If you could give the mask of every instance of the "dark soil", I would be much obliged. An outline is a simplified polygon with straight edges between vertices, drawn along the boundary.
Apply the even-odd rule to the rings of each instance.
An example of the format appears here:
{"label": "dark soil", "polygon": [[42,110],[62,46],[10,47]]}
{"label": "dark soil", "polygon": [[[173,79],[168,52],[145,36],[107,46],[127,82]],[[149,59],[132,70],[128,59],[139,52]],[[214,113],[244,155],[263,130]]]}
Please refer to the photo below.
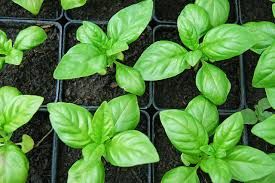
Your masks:
{"label": "dark soil", "polygon": [[[63,85],[62,100],[66,102],[70,102],[75,103],[81,105],[93,106],[97,106],[101,104],[105,100],[110,100],[116,97],[127,93],[117,85],[115,78],[115,68],[109,68],[107,74],[103,76],[98,74],[91,76],[83,78],[71,80],[67,80],[63,81]],[[133,66],[141,54],[152,42],[152,32],[150,28],[147,28],[145,32],[141,36],[138,40],[130,45],[130,49],[124,52],[125,58],[124,62],[126,65]],[[65,50],[67,50],[75,45],[77,42],[75,34],[76,30],[79,25],[72,25],[67,28],[66,37]],[[146,89],[145,93],[142,97],[138,97],[139,103],[142,108],[148,105],[150,96],[149,91],[149,84],[147,81],[146,85]]]}
{"label": "dark soil", "polygon": [[[136,166],[138,167],[125,168],[115,167],[105,162],[105,182],[108,183],[142,183],[147,183],[149,178],[148,175],[148,165]],[[61,143],[60,146],[58,160],[59,165],[58,172],[58,183],[65,183],[67,179],[68,174],[67,173],[69,169],[73,164],[73,163],[81,158],[81,150],[79,150],[73,149]],[[141,114],[141,118],[140,123],[137,129],[138,130],[144,133],[150,135],[146,132],[148,131],[149,120],[146,115],[142,112]]]}
{"label": "dark soil", "polygon": [[[6,65],[0,72],[0,87],[8,85],[18,88],[23,94],[29,94],[43,96],[44,98],[44,104],[55,101],[56,95],[56,80],[53,79],[53,72],[57,64],[59,55],[59,44],[60,34],[59,30],[53,25],[41,25],[43,26],[47,26],[46,30],[48,38],[44,43],[30,51],[25,51],[23,61],[19,66],[11,65]],[[14,40],[19,31],[31,25],[16,23],[18,24],[5,24],[0,21],[0,26],[2,30],[6,32],[8,37]]]}
{"label": "dark soil", "polygon": [[262,1],[256,0],[241,0],[240,2],[241,12],[241,16],[242,22],[257,21],[273,21],[274,23],[274,18],[272,12],[272,2],[267,0],[260,0]]}
{"label": "dark soil", "polygon": [[[52,146],[53,136],[51,133],[39,146],[34,148],[33,150],[28,153],[27,154],[30,164],[29,177],[27,182],[30,183],[50,183],[51,179],[51,172],[52,150]],[[27,134],[31,136],[36,144],[51,130],[51,126],[48,115],[50,115],[46,112],[37,112],[39,113],[35,114],[31,121],[17,130],[14,134],[12,140],[17,143],[17,142],[21,142],[22,138],[21,140],[23,134]]]}
{"label": "dark soil", "polygon": [[124,8],[128,6],[140,2],[137,0],[92,0],[88,0],[86,4],[82,7],[70,10],[67,12],[69,16],[71,19],[84,20],[104,21],[108,21],[115,13]]}
{"label": "dark soil", "polygon": [[[192,3],[195,1],[193,0],[155,0],[155,15],[157,19],[161,21],[176,22],[178,17],[183,9],[187,4]],[[230,0],[230,13],[229,17],[228,22],[232,23],[237,21],[236,8],[235,0]]]}
{"label": "dark soil", "polygon": [[[196,87],[195,81],[196,73],[193,68],[189,70],[186,70],[178,76],[168,79],[160,81],[155,82],[154,90],[154,97],[155,103],[158,108],[182,108],[186,107],[189,101],[200,93]],[[220,107],[220,109],[230,110],[234,110],[239,108],[240,104],[240,77],[239,56],[231,59],[215,63],[216,67],[217,66],[225,72],[231,83],[231,90],[229,94],[227,102]],[[176,42],[182,45],[182,44],[178,35],[178,30],[174,27],[159,27],[155,33],[155,40],[168,40]]]}
{"label": "dark soil", "polygon": [[36,16],[33,15],[29,12],[20,6],[14,3],[10,0],[1,0],[0,3],[0,17],[11,17],[24,18],[28,18],[51,19],[56,19],[60,17],[61,13],[61,6],[58,0],[45,0],[41,8],[40,13]]}

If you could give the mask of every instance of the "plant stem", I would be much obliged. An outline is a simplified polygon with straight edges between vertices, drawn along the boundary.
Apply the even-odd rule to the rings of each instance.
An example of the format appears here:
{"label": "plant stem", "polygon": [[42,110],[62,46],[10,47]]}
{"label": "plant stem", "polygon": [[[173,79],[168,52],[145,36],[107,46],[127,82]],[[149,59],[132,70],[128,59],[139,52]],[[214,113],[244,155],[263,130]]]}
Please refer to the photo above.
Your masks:
{"label": "plant stem", "polygon": [[35,147],[39,147],[42,142],[53,132],[53,128],[51,128],[51,130],[47,132],[48,133],[44,136],[43,137],[35,146]]}

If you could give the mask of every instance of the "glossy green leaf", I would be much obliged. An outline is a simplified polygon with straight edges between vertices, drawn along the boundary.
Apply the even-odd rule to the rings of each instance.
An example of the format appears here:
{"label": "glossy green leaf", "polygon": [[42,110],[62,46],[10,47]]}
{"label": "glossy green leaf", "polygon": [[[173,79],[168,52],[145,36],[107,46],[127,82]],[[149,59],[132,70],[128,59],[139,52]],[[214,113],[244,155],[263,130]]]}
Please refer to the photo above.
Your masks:
{"label": "glossy green leaf", "polygon": [[188,105],[185,110],[187,112],[194,118],[200,122],[208,133],[210,136],[217,126],[219,121],[219,115],[218,111],[217,106],[212,103],[207,99],[204,97],[200,95],[196,97],[189,102]]}
{"label": "glossy green leaf", "polygon": [[128,131],[122,132],[118,134],[110,141],[106,144],[106,152],[107,156],[106,157],[109,162],[114,166],[127,167],[157,162],[159,161],[159,157],[157,152],[155,148],[147,136],[140,132],[135,130],[130,130]]}
{"label": "glossy green leaf", "polygon": [[27,28],[19,32],[19,33],[16,38],[14,45],[14,48],[20,50],[28,50],[33,48],[41,44],[47,39],[47,35],[45,31],[41,27],[37,26],[31,26]]}
{"label": "glossy green leaf", "polygon": [[247,146],[236,146],[232,151],[228,153],[227,157],[225,160],[230,168],[230,170],[233,176],[233,179],[243,182],[249,181],[261,178],[275,171],[274,161],[268,155],[261,151],[257,149]]}
{"label": "glossy green leaf", "polygon": [[22,137],[21,148],[22,152],[26,153],[32,150],[34,146],[34,142],[32,138],[28,135],[24,134]]}
{"label": "glossy green leaf", "polygon": [[80,7],[86,4],[87,0],[61,0],[61,5],[64,10],[67,10]]}
{"label": "glossy green leaf", "polygon": [[0,30],[0,54],[2,54],[6,55],[9,51],[8,49],[7,51],[7,48],[11,49],[12,48],[12,44],[11,41],[8,41],[6,33],[4,31]]}
{"label": "glossy green leaf", "polygon": [[0,169],[0,182],[3,183],[25,183],[27,180],[29,167],[29,163],[25,155],[17,146],[13,145],[5,145],[0,147],[0,160],[1,164]]}
{"label": "glossy green leaf", "polygon": [[272,116],[268,118],[262,122],[261,122],[257,124],[252,128],[251,132],[255,135],[274,145],[275,145],[275,132],[274,134],[275,128],[275,115],[272,115]]}
{"label": "glossy green leaf", "polygon": [[37,15],[38,14],[40,10],[44,0],[12,0],[12,1],[25,9],[30,12],[34,15]]}
{"label": "glossy green leaf", "polygon": [[89,144],[82,149],[82,154],[84,158],[84,160],[88,162],[95,161],[101,161],[101,157],[105,155],[105,146],[106,145],[102,144],[91,143]]}
{"label": "glossy green leaf", "polygon": [[185,167],[181,166],[173,169],[167,172],[166,172],[161,181],[161,183],[199,183],[200,181],[198,176],[196,172],[196,168],[192,167]]}
{"label": "glossy green leaf", "polygon": [[210,20],[210,24],[214,27],[223,24],[227,21],[229,14],[230,9],[230,5],[228,0],[196,0],[195,3],[196,4],[203,8],[208,14]]}
{"label": "glossy green leaf", "polygon": [[272,6],[273,17],[275,18],[275,3],[273,3]]}
{"label": "glossy green leaf", "polygon": [[191,164],[196,164],[201,161],[201,157],[197,155],[191,155],[182,153],[181,156],[181,161],[185,164],[183,165],[189,166]]}
{"label": "glossy green leaf", "polygon": [[252,47],[255,43],[254,39],[253,34],[243,27],[239,25],[233,24],[225,24],[219,26],[212,29],[208,32],[207,33],[204,38],[201,47],[201,49],[204,55],[210,59],[210,61],[214,62],[215,61],[219,61],[231,58],[239,55],[243,53]]}
{"label": "glossy green leaf", "polygon": [[23,59],[23,52],[20,50],[15,49],[13,48],[5,58],[5,63],[10,64],[16,65],[20,65]]}
{"label": "glossy green leaf", "polygon": [[81,107],[74,104],[66,103],[58,102],[60,103],[54,103],[48,104],[48,110],[50,114],[50,120],[53,127],[59,138],[67,145],[74,148],[82,148],[86,146],[88,144],[92,142],[92,140],[88,133],[89,129],[91,128],[92,120],[92,116],[89,111]]}
{"label": "glossy green leaf", "polygon": [[196,154],[200,154],[200,147],[205,145],[208,144],[208,135],[201,123],[194,118],[188,113],[184,111],[178,110],[167,110],[160,112],[160,119],[163,126],[167,135],[171,142],[177,149],[183,153],[192,155]]}
{"label": "glossy green leaf", "polygon": [[123,9],[118,12],[112,17],[108,23],[107,32],[108,37],[113,39],[116,43],[116,41],[124,42],[128,44],[129,44],[135,41],[141,34],[146,28],[150,21],[152,16],[153,8],[153,1],[151,0],[144,0],[138,3],[127,7]]}
{"label": "glossy green leaf", "polygon": [[200,60],[203,55],[201,51],[199,50],[194,50],[196,51],[191,51],[186,53],[185,58],[185,59],[189,65],[193,67],[194,66],[199,63]]}
{"label": "glossy green leaf", "polygon": [[140,72],[142,76],[145,81],[152,81],[161,80],[173,77],[181,73],[186,69],[190,67],[184,58],[187,52],[183,47],[176,43],[169,41],[159,41],[154,43],[146,49],[136,63],[134,67],[136,69]]}
{"label": "glossy green leaf", "polygon": [[253,51],[259,54],[260,54],[275,41],[275,24],[271,22],[263,21],[259,22],[249,22],[243,25],[246,29],[253,33],[253,37],[255,38],[256,42],[256,44],[250,49]]}
{"label": "glossy green leaf", "polygon": [[129,94],[125,95],[112,99],[108,104],[111,110],[115,127],[115,133],[124,132],[122,131],[130,130],[134,130],[137,126],[140,120],[140,113],[137,98],[135,95]]}
{"label": "glossy green leaf", "polygon": [[117,54],[121,53],[121,52],[129,49],[129,47],[127,43],[123,42],[114,42],[116,43],[112,44],[111,48],[106,51],[108,52],[106,52],[108,56],[116,55]]}
{"label": "glossy green leaf", "polygon": [[267,97],[268,100],[273,109],[275,109],[275,87],[273,88],[265,88],[265,90]]}
{"label": "glossy green leaf", "polygon": [[220,105],[226,102],[228,94],[229,94],[231,88],[231,84],[225,73],[220,69],[214,65],[203,62],[202,66],[197,73],[196,78],[196,85],[199,91],[208,99],[213,103],[216,105]]}
{"label": "glossy green leaf", "polygon": [[100,161],[96,161],[90,162],[82,159],[77,161],[76,161],[69,170],[68,173],[68,178],[67,183],[104,183],[105,181],[105,172],[103,163]]}
{"label": "glossy green leaf", "polygon": [[216,130],[214,137],[213,144],[213,145],[216,150],[221,149],[225,150],[226,151],[231,149],[235,146],[237,145],[241,138],[244,127],[243,118],[241,112],[238,112],[233,114],[220,124]]}
{"label": "glossy green leaf", "polygon": [[253,87],[260,88],[271,88],[275,87],[275,63],[275,42],[274,44],[267,48],[261,55],[255,70],[252,82]]}
{"label": "glossy green leaf", "polygon": [[256,115],[255,111],[252,110],[248,108],[241,111],[243,117],[244,123],[245,124],[247,124],[252,125],[257,123],[258,121],[258,119]]}
{"label": "glossy green leaf", "polygon": [[63,80],[64,79],[70,79],[84,77],[92,75],[97,73],[101,74],[102,73],[106,73],[107,61],[107,56],[98,48],[91,44],[85,44],[81,43],[76,45],[69,50],[62,58],[59,64],[55,70],[54,73],[54,78]]}

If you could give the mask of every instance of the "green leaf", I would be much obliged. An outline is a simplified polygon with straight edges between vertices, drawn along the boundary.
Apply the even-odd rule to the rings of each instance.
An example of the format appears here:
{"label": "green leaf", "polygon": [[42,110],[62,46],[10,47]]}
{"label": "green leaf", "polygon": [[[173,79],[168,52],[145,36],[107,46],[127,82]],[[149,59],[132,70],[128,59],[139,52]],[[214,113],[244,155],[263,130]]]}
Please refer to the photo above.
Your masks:
{"label": "green leaf", "polygon": [[115,55],[120,53],[121,53],[121,52],[129,49],[129,47],[127,43],[123,42],[114,42],[116,43],[112,44],[111,48],[106,51],[108,57],[109,56]]}
{"label": "green leaf", "polygon": [[110,20],[108,23],[107,32],[108,37],[113,39],[116,43],[116,41],[124,42],[128,44],[132,43],[133,42],[138,39],[138,38],[141,34],[146,28],[150,21],[152,16],[153,6],[153,1],[151,0],[143,0],[143,1],[125,8],[116,13]]}
{"label": "green leaf", "polygon": [[208,32],[207,33],[204,38],[201,47],[201,49],[204,55],[208,57],[212,62],[217,61],[219,61],[231,58],[239,55],[243,53],[252,47],[255,43],[254,39],[253,34],[243,27],[239,25],[233,24],[224,24],[212,29]]}
{"label": "green leaf", "polygon": [[184,165],[189,166],[191,164],[196,164],[201,161],[201,157],[196,155],[191,155],[182,153],[181,155],[181,159],[184,164]]}
{"label": "green leaf", "polygon": [[12,0],[12,1],[25,9],[30,12],[34,15],[37,15],[38,14],[40,10],[44,0]]}
{"label": "green leaf", "polygon": [[236,146],[228,155],[226,159],[225,160],[230,168],[230,170],[233,176],[233,179],[243,182],[249,181],[261,178],[275,171],[274,162],[268,155],[261,151],[257,149],[247,146]]}
{"label": "green leaf", "polygon": [[205,33],[209,27],[210,21],[209,22],[209,17],[207,13],[204,9],[197,5],[193,4],[187,4],[189,5],[185,6],[178,18],[177,22],[179,34],[181,39],[184,44],[185,45],[192,50],[198,49],[199,45],[199,40]]}
{"label": "green leaf", "polygon": [[267,48],[261,55],[255,70],[252,82],[253,87],[260,88],[271,88],[275,87],[275,64],[274,59],[275,61],[275,42],[274,44]]}
{"label": "green leaf", "polygon": [[0,70],[4,67],[5,61],[5,57],[0,57]]}
{"label": "green leaf", "polygon": [[245,124],[252,125],[257,123],[258,121],[258,119],[255,112],[252,110],[248,108],[241,111],[243,117],[244,123]]}
{"label": "green leaf", "polygon": [[7,36],[5,32],[1,30],[0,31],[0,54],[2,54],[6,55],[12,47],[12,42],[7,39]]}
{"label": "green leaf", "polygon": [[166,172],[161,181],[161,183],[200,183],[199,178],[196,172],[196,168],[192,167],[186,167],[182,166],[173,169],[167,172]]}
{"label": "green leaf", "polygon": [[126,91],[128,92],[136,95],[141,96],[144,94],[145,90],[145,82],[142,77],[140,73],[135,69],[131,67],[127,66],[124,65],[117,62],[116,63],[116,81],[118,85]]}
{"label": "green leaf", "polygon": [[5,63],[16,65],[20,65],[23,59],[23,52],[20,50],[19,50],[12,48],[12,49],[9,53],[5,58]]}
{"label": "green leaf", "polygon": [[107,61],[107,56],[98,48],[91,44],[85,44],[81,43],[76,45],[69,50],[62,58],[59,64],[55,70],[54,73],[54,78],[63,80],[66,79],[72,79],[76,78],[85,77],[98,73],[106,73]]}
{"label": "green leaf", "polygon": [[221,159],[217,159],[212,157],[209,158],[204,160],[203,159],[200,165],[201,169],[205,172],[209,174],[211,179],[213,183],[230,183],[232,178],[232,175],[230,171],[229,167],[225,161]]}
{"label": "green leaf", "polygon": [[41,44],[47,39],[47,35],[46,33],[41,27],[37,26],[31,26],[27,28],[19,32],[19,33],[16,38],[14,45],[14,48],[22,51],[31,49]]}
{"label": "green leaf", "polygon": [[67,183],[104,183],[105,181],[105,172],[103,163],[100,161],[96,161],[90,162],[82,159],[77,161],[76,161],[69,170],[68,173],[68,178]]}
{"label": "green leaf", "polygon": [[89,130],[89,134],[94,141],[99,144],[103,143],[107,140],[113,137],[114,133],[114,123],[111,109],[109,107],[106,101],[99,106],[99,107],[95,113],[91,124],[91,128]]}
{"label": "green leaf", "polygon": [[275,3],[273,3],[272,6],[273,17],[275,18]]}
{"label": "green leaf", "polygon": [[246,29],[252,33],[253,33],[253,37],[255,38],[256,42],[256,44],[250,49],[256,53],[260,54],[275,41],[275,24],[271,22],[263,21],[259,22],[249,22],[243,25]]}
{"label": "green leaf", "polygon": [[263,139],[269,143],[275,145],[275,132],[274,134],[275,128],[275,115],[272,115],[272,116],[268,118],[262,122],[259,123],[254,126],[251,131],[253,134]]}
{"label": "green leaf", "polygon": [[183,47],[176,43],[169,41],[158,41],[149,46],[142,54],[141,56],[136,63],[134,67],[136,69],[140,72],[142,76],[145,81],[152,81],[161,80],[173,77],[181,73],[186,69],[190,67],[184,58],[187,52]]}
{"label": "green leaf", "polygon": [[254,107],[261,112],[263,112],[268,109],[272,107],[271,106],[267,98],[263,98],[259,100],[257,105]]}
{"label": "green leaf", "polygon": [[147,136],[140,132],[135,130],[130,130],[128,131],[122,132],[118,134],[110,141],[106,144],[106,151],[107,155],[106,157],[107,159],[112,165],[122,167],[131,167],[133,166],[145,164],[157,162],[159,161],[159,157],[157,152],[155,148],[148,138]]}
{"label": "green leaf", "polygon": [[94,143],[90,143],[92,144],[89,144],[82,149],[82,153],[85,161],[89,162],[94,161],[100,161],[102,156],[105,155],[105,148],[104,144],[99,144],[101,145]]}
{"label": "green leaf", "polygon": [[122,131],[130,130],[134,130],[137,126],[140,120],[140,113],[137,98],[135,95],[129,94],[127,95],[122,96],[112,99],[108,104],[112,112],[113,119],[115,127],[115,133],[124,132]]}
{"label": "green leaf", "polygon": [[199,122],[189,114],[187,112],[179,110],[166,110],[161,112],[160,113],[160,119],[163,126],[167,135],[171,142],[177,149],[183,153],[192,155],[196,154],[200,154],[200,147],[205,145],[208,144],[208,135],[206,131],[200,122]]}
{"label": "green leaf", "polygon": [[83,148],[88,144],[92,142],[92,140],[88,132],[91,127],[92,121],[92,116],[89,111],[84,108],[81,107],[74,104],[66,103],[58,102],[60,103],[54,103],[48,104],[48,110],[50,114],[50,120],[53,127],[55,131],[61,140],[67,145],[74,148]]}
{"label": "green leaf", "polygon": [[64,10],[67,10],[80,7],[86,4],[87,0],[61,0],[61,5]]}
{"label": "green leaf", "polygon": [[217,128],[214,136],[213,145],[216,150],[221,149],[226,151],[231,149],[238,144],[242,135],[242,134],[244,127],[243,118],[241,112],[238,112],[233,114],[229,117],[223,122]]}
{"label": "green leaf", "polygon": [[203,8],[208,13],[210,21],[210,24],[214,27],[223,24],[227,21],[229,14],[230,9],[230,5],[228,0],[196,0],[195,3],[196,4]]}
{"label": "green leaf", "polygon": [[265,90],[267,97],[268,100],[273,109],[275,109],[275,87],[273,88],[265,88]]}
{"label": "green leaf", "polygon": [[32,138],[28,135],[24,134],[22,137],[21,148],[22,152],[26,153],[32,150],[34,146],[34,142]]}
{"label": "green leaf", "polygon": [[25,155],[17,146],[13,145],[5,145],[0,147],[0,158],[1,162],[0,171],[0,182],[3,183],[25,183],[27,180],[29,167],[29,163]]}
{"label": "green leaf", "polygon": [[208,99],[213,103],[216,105],[220,105],[224,103],[225,103],[226,100],[231,88],[231,84],[225,73],[220,69],[214,65],[203,62],[202,66],[197,73],[196,78],[196,85],[199,91]]}
{"label": "green leaf", "polygon": [[185,59],[189,65],[193,67],[197,64],[198,64],[203,55],[201,51],[199,50],[194,50],[196,51],[191,51],[186,53],[185,58]]}
{"label": "green leaf", "polygon": [[185,110],[187,112],[194,118],[199,121],[208,133],[210,135],[211,135],[217,126],[219,121],[219,115],[217,107],[203,96],[200,95],[196,97],[189,102],[188,105]]}

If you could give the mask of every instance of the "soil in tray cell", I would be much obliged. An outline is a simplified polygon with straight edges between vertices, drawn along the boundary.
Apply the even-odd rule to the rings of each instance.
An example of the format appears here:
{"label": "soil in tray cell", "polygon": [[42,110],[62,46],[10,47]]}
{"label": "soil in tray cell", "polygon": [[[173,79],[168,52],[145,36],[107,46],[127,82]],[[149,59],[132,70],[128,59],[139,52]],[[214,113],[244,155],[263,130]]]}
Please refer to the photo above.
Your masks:
{"label": "soil in tray cell", "polygon": [[56,19],[60,16],[61,12],[61,8],[60,3],[58,0],[45,0],[42,5],[40,12],[37,16],[31,14],[31,13],[20,6],[16,4],[10,0],[1,0],[0,3],[0,17],[13,17],[22,18],[49,19]]}
{"label": "soil in tray cell", "polygon": [[[148,165],[143,165],[129,168],[125,168],[115,167],[104,161],[105,165],[105,182],[108,183],[148,183]],[[58,171],[58,181],[56,182],[62,183],[67,181],[68,171],[73,164],[78,160],[81,159],[81,150],[79,150],[73,149],[69,147],[62,143],[60,145],[58,160],[59,164],[57,165],[59,166]],[[141,119],[139,125],[136,129],[146,134],[147,134],[148,124],[148,120],[146,116],[142,113],[141,114]]]}
{"label": "soil in tray cell", "polygon": [[[45,31],[46,30],[48,37],[44,43],[37,47],[29,51],[24,51],[24,57],[22,62],[19,66],[11,65],[6,65],[0,72],[0,86],[12,86],[18,88],[23,94],[27,94],[38,95],[44,97],[44,104],[55,101],[56,95],[56,81],[53,77],[53,72],[58,62],[59,52],[59,38],[60,40],[59,30],[53,25],[46,25]],[[6,32],[8,37],[14,41],[16,36],[20,30],[21,30],[31,25],[11,24],[2,24],[0,21],[0,29]]]}
{"label": "soil in tray cell", "polygon": [[[93,106],[97,106],[105,100],[110,100],[116,97],[127,93],[117,85],[115,77],[115,65],[113,68],[109,68],[107,74],[103,76],[98,74],[91,76],[83,78],[63,81],[62,101],[71,102],[81,105]],[[130,45],[130,49],[124,52],[125,57],[125,61],[121,62],[122,63],[131,66],[133,66],[141,54],[152,42],[152,31],[148,27],[139,39]],[[75,33],[78,26],[74,25],[68,27],[66,37],[66,41],[65,45],[66,51],[77,43]],[[150,83],[146,82],[146,91],[142,97],[138,97],[140,106],[145,107],[149,102],[149,84]]]}
{"label": "soil in tray cell", "polygon": [[[200,95],[195,83],[196,73],[194,69],[185,70],[185,71],[177,76],[172,78],[160,81],[155,82],[154,91],[154,100],[157,107],[162,108],[185,108],[190,100],[192,100],[195,96]],[[231,83],[231,90],[228,96],[228,100],[219,108],[222,109],[231,110],[238,109],[240,105],[240,76],[239,57],[234,57],[234,58],[227,60],[215,63],[216,66],[223,70],[226,74]],[[156,30],[155,35],[155,40],[168,40],[176,42],[182,45],[182,44],[178,35],[178,30],[174,27],[161,27]]]}
{"label": "soil in tray cell", "polygon": [[[53,137],[52,133],[42,141],[38,147],[33,147],[35,148],[26,154],[28,158],[30,167],[29,172],[28,183],[50,183],[51,177],[51,172],[52,150],[52,145]],[[17,143],[20,142],[23,134],[27,134],[32,137],[36,145],[51,129],[51,125],[49,119],[49,114],[46,112],[38,112],[30,121],[30,122],[26,124],[17,130],[12,137],[12,141]]]}

